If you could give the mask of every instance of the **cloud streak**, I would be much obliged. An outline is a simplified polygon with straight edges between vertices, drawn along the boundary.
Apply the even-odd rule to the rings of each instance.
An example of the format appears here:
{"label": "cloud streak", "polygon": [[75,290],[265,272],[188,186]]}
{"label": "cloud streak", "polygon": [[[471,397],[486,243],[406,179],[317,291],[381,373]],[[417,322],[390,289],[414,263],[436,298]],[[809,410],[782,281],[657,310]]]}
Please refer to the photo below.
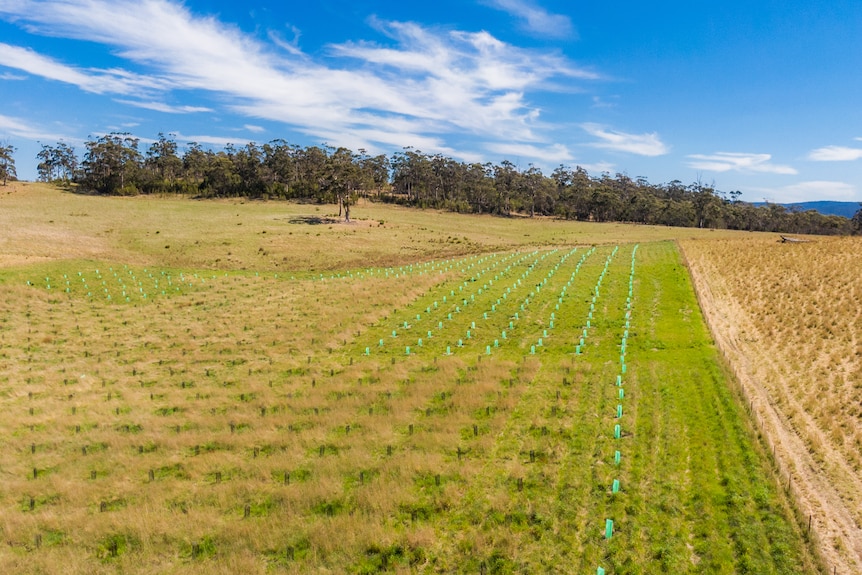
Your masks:
{"label": "cloud streak", "polygon": [[540,158],[544,163],[548,164],[571,163],[574,159],[572,154],[566,146],[559,144],[548,146],[539,146],[528,144],[491,143],[486,146],[488,150],[510,160],[524,158]]}
{"label": "cloud streak", "polygon": [[33,125],[22,119],[3,115],[0,115],[0,135],[5,134],[9,134],[18,137],[33,140],[58,141],[58,140],[75,141],[75,138],[69,138],[47,130],[39,126]]}
{"label": "cloud streak", "polygon": [[814,161],[852,161],[862,159],[862,149],[839,146],[827,146],[810,151],[808,155],[808,159]]}
{"label": "cloud streak", "polygon": [[567,38],[573,36],[575,32],[571,21],[567,16],[550,13],[533,2],[525,0],[488,0],[486,4],[496,9],[506,12],[520,21],[523,29],[532,34],[560,38]]}
{"label": "cloud streak", "polygon": [[163,102],[153,101],[142,101],[122,99],[116,99],[117,102],[141,108],[165,113],[174,114],[196,113],[203,112],[213,112],[211,108],[206,107],[182,105],[180,106],[172,106]]}
{"label": "cloud streak", "polygon": [[127,95],[164,90],[168,87],[166,82],[156,79],[131,73],[121,69],[105,70],[92,69],[86,70],[66,65],[55,60],[41,55],[29,49],[0,43],[0,65],[15,69],[47,79],[74,85],[85,91],[100,94],[116,94]]}
{"label": "cloud streak", "polygon": [[696,154],[686,156],[692,160],[687,164],[690,168],[701,170],[717,172],[726,172],[733,171],[747,173],[765,173],[787,175],[794,175],[798,173],[796,169],[790,166],[770,163],[771,154],[761,154],[726,152],[718,152],[710,155]]}
{"label": "cloud streak", "polygon": [[664,155],[669,152],[669,147],[661,141],[657,133],[633,134],[617,131],[609,130],[598,124],[585,124],[581,127],[589,134],[600,140],[589,145],[597,148],[651,157]]}

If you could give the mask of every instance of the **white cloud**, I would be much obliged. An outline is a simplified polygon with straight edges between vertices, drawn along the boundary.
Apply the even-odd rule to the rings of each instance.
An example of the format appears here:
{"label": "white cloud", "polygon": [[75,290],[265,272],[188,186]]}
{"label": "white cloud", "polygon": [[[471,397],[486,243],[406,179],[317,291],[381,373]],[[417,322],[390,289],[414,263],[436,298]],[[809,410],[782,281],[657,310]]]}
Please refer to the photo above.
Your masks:
{"label": "white cloud", "polygon": [[243,128],[247,130],[248,131],[255,133],[261,133],[265,131],[265,128],[264,128],[260,126],[249,124],[244,124]]}
{"label": "white cloud", "polygon": [[598,124],[585,124],[581,127],[588,133],[600,139],[600,141],[590,144],[594,147],[652,157],[663,155],[669,152],[668,146],[664,144],[656,133],[638,134],[630,134],[623,132],[608,130]]}
{"label": "white cloud", "polygon": [[616,166],[614,164],[606,162],[599,162],[597,163],[592,163],[588,164],[578,163],[576,165],[584,169],[590,174],[594,176],[600,174],[607,173],[611,174],[616,170]]}
{"label": "white cloud", "polygon": [[828,146],[816,149],[811,151],[808,155],[808,160],[819,161],[850,161],[862,159],[862,149],[839,146]]}
{"label": "white cloud", "polygon": [[[372,22],[392,40],[387,46],[360,42],[328,46],[331,57],[325,65],[300,51],[297,30],[293,41],[267,45],[214,18],[195,16],[186,6],[166,0],[36,0],[28,2],[0,2],[0,12],[38,33],[105,44],[147,76],[120,70],[86,70],[64,65],[28,49],[5,45],[0,63],[17,62],[12,67],[79,86],[83,90],[139,98],[125,103],[167,111],[201,111],[171,108],[160,103],[171,90],[211,93],[232,110],[248,117],[283,122],[316,137],[336,136],[332,144],[352,143],[371,149],[376,144],[394,144],[387,131],[398,136],[397,146],[432,140],[438,135],[457,133],[492,139],[536,144],[548,139],[541,133],[548,128],[539,122],[540,110],[526,98],[530,91],[550,89],[555,78],[598,79],[597,73],[578,68],[558,54],[514,47],[485,32],[438,31],[410,23]],[[529,4],[507,0],[503,3],[537,26],[556,18]],[[651,142],[644,142],[639,149],[647,149]]]}
{"label": "white cloud", "polygon": [[85,91],[100,94],[110,93],[127,95],[138,94],[142,91],[150,92],[154,90],[161,90],[167,87],[166,83],[160,79],[137,75],[124,70],[115,69],[107,70],[85,70],[65,65],[50,58],[41,55],[29,49],[0,43],[0,65],[16,69],[51,80],[72,84]]}
{"label": "white cloud", "polygon": [[752,188],[752,192],[759,194],[769,201],[777,203],[790,203],[820,200],[845,201],[853,201],[859,198],[857,189],[852,185],[844,182],[834,181],[806,181],[786,186],[774,188]]}
{"label": "white cloud", "polygon": [[295,56],[302,56],[303,54],[299,46],[299,41],[301,34],[300,30],[294,26],[289,26],[291,32],[294,36],[291,41],[286,41],[277,33],[273,31],[269,32],[268,36],[273,43]]}
{"label": "white cloud", "polygon": [[718,172],[736,171],[740,172],[794,175],[798,173],[796,169],[790,166],[770,163],[771,155],[767,154],[735,153],[731,152],[718,152],[710,155],[694,154],[686,157],[693,159],[687,165],[693,169]]}
{"label": "white cloud", "polygon": [[552,14],[528,0],[486,0],[486,4],[494,8],[504,11],[521,20],[523,28],[532,33],[540,35],[558,38],[569,37],[575,33],[571,20],[568,16],[557,14]]}
{"label": "white cloud", "polygon": [[47,130],[37,125],[33,125],[22,119],[3,115],[0,115],[0,135],[7,134],[18,137],[32,140],[55,141],[63,140],[70,141],[76,140]]}
{"label": "white cloud", "polygon": [[501,155],[510,160],[516,159],[523,160],[534,160],[546,167],[550,165],[556,165],[562,163],[569,163],[573,161],[574,157],[565,145],[557,144],[549,146],[538,146],[530,144],[520,144],[490,143],[485,147],[492,152]]}
{"label": "white cloud", "polygon": [[172,106],[163,102],[151,101],[139,101],[123,99],[116,99],[117,102],[141,108],[165,113],[178,114],[188,113],[209,112],[214,111],[210,108],[197,106],[190,106],[186,105],[180,106]]}

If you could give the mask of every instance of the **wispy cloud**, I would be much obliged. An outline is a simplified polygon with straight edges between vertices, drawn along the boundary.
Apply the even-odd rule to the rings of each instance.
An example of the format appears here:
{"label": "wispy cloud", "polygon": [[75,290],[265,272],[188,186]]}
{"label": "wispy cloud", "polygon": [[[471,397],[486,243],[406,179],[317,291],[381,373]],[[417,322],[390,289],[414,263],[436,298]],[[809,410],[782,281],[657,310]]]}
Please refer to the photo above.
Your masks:
{"label": "wispy cloud", "polygon": [[687,164],[691,168],[708,171],[721,172],[734,171],[752,173],[765,173],[789,175],[794,175],[798,173],[796,169],[788,165],[774,164],[770,162],[771,154],[760,154],[725,152],[717,152],[709,155],[695,154],[687,156],[692,160]]}
{"label": "wispy cloud", "polygon": [[248,131],[255,133],[261,133],[265,131],[265,128],[264,128],[260,126],[248,124],[246,124],[242,127]]}
{"label": "wispy cloud", "polygon": [[528,144],[492,143],[485,146],[489,151],[502,156],[506,159],[534,160],[543,167],[551,167],[556,164],[573,162],[574,157],[570,151],[566,146],[559,144],[548,146],[539,146]]}
{"label": "wispy cloud", "polygon": [[0,135],[8,134],[17,137],[34,140],[55,141],[61,140],[74,141],[74,138],[65,137],[61,135],[22,119],[3,115],[0,115]]}
{"label": "wispy cloud", "polygon": [[592,136],[599,138],[598,142],[590,143],[593,147],[651,157],[663,155],[669,153],[669,147],[661,141],[657,133],[633,134],[617,131],[609,130],[598,124],[585,124],[581,127]]}
{"label": "wispy cloud", "polygon": [[207,112],[213,112],[211,108],[206,107],[182,105],[180,106],[173,106],[162,102],[154,101],[143,101],[123,99],[116,99],[117,102],[141,108],[166,113],[177,114]]}
{"label": "wispy cloud", "polygon": [[[0,14],[21,23],[36,33],[103,44],[128,63],[129,70],[90,70],[68,66],[24,48],[0,44],[0,64],[77,86],[86,91],[122,96],[127,104],[176,113],[204,110],[175,108],[162,103],[175,90],[209,93],[230,110],[246,116],[285,123],[304,133],[344,146],[347,142],[366,148],[436,141],[441,154],[445,148],[437,136],[456,134],[534,144],[547,143],[549,127],[540,123],[540,109],[529,101],[527,93],[551,89],[555,78],[591,81],[599,75],[578,67],[557,53],[524,49],[503,42],[488,33],[429,29],[414,23],[372,22],[392,40],[384,45],[356,41],[328,46],[329,57],[325,62],[302,53],[295,30],[294,41],[268,45],[212,17],[197,17],[184,5],[166,0],[36,0],[28,2],[0,2]],[[530,4],[509,1],[501,3],[530,16],[534,26],[558,20]]]}
{"label": "wispy cloud", "polygon": [[593,103],[591,107],[596,109],[607,108],[607,109],[614,108],[617,106],[616,100],[618,100],[618,96],[612,96],[606,99],[599,96],[593,96],[592,101]]}
{"label": "wispy cloud", "polygon": [[853,185],[838,181],[806,181],[786,186],[774,188],[752,188],[751,192],[762,195],[766,200],[778,203],[790,203],[815,200],[852,201],[857,197],[857,189]]}
{"label": "wispy cloud", "polygon": [[522,28],[533,34],[558,38],[568,38],[575,34],[574,28],[568,15],[553,14],[529,0],[486,0],[485,4],[497,9],[504,11],[521,21]]}
{"label": "wispy cloud", "polygon": [[812,150],[808,155],[808,160],[819,161],[850,161],[862,159],[862,149],[858,148],[845,147],[841,146],[828,146]]}
{"label": "wispy cloud", "polygon": [[92,69],[86,70],[66,65],[55,60],[41,55],[30,49],[0,43],[0,65],[15,69],[44,78],[74,85],[85,91],[100,94],[120,94],[124,95],[139,94],[143,91],[150,92],[167,88],[167,83],[159,79],[143,76],[119,69],[105,70]]}

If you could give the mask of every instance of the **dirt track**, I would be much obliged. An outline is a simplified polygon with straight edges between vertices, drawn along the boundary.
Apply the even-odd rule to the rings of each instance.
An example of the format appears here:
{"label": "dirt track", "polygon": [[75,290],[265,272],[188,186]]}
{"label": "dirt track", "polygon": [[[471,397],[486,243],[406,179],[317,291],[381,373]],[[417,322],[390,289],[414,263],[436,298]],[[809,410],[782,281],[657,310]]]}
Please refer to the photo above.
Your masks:
{"label": "dirt track", "polygon": [[732,368],[750,405],[752,417],[772,446],[781,482],[791,493],[801,514],[800,522],[805,530],[810,518],[811,534],[829,573],[862,573],[862,529],[859,518],[862,511],[858,498],[862,492],[862,481],[858,470],[849,465],[845,457],[791,392],[787,392],[779,359],[767,349],[768,335],[759,332],[757,324],[747,309],[742,306],[729,288],[720,269],[690,246],[687,252],[684,241],[681,249],[689,267],[701,307],[717,344]]}

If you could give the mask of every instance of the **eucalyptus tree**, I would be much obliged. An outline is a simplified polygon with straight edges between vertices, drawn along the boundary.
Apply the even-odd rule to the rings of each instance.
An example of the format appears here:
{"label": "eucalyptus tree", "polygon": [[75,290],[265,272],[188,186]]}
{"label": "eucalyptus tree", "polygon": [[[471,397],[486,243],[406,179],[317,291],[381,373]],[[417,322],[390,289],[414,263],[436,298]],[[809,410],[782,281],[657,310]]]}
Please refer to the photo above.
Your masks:
{"label": "eucalyptus tree", "polygon": [[127,133],[111,133],[85,143],[87,150],[83,164],[83,170],[80,184],[86,189],[103,194],[133,194],[138,192],[139,177],[142,166],[142,157],[138,149],[139,139],[133,137]]}
{"label": "eucalyptus tree", "polygon": [[187,184],[191,184],[196,187],[202,183],[206,169],[208,160],[206,152],[198,142],[190,142],[189,147],[183,155],[182,159],[183,177]]}
{"label": "eucalyptus tree", "polygon": [[236,149],[231,148],[229,154],[234,166],[234,171],[238,178],[239,184],[235,194],[253,198],[261,198],[267,191],[267,184],[264,175],[264,152],[255,142],[250,142],[246,146]]}
{"label": "eucalyptus tree", "polygon": [[146,153],[144,165],[152,180],[155,180],[157,187],[164,187],[172,189],[176,181],[183,172],[183,160],[177,155],[178,147],[176,142],[159,132],[157,141],[152,143]]}
{"label": "eucalyptus tree", "polygon": [[520,186],[526,201],[529,207],[529,215],[532,219],[535,215],[538,203],[540,212],[547,213],[546,204],[550,195],[547,184],[548,182],[542,173],[540,169],[531,164],[529,169],[521,175]]}
{"label": "eucalyptus tree", "polygon": [[229,146],[224,150],[216,152],[210,151],[205,152],[205,160],[203,168],[203,179],[198,187],[204,196],[218,197],[229,197],[237,195],[241,187],[241,180],[236,171],[233,156],[234,149]]}
{"label": "eucalyptus tree", "polygon": [[3,184],[6,187],[8,179],[15,179],[17,176],[14,157],[13,154],[17,150],[10,144],[4,146],[0,146],[0,178],[2,178]]}
{"label": "eucalyptus tree", "polygon": [[315,145],[303,148],[296,148],[295,152],[296,172],[295,186],[296,190],[296,197],[305,197],[322,200],[322,189],[327,177],[326,171],[328,159],[327,152],[322,148]]}
{"label": "eucalyptus tree", "polygon": [[268,185],[269,190],[271,194],[280,197],[292,197],[293,187],[298,178],[295,148],[282,139],[277,139],[262,145],[263,163],[263,169]]}
{"label": "eucalyptus tree", "polygon": [[41,149],[36,156],[39,161],[37,168],[38,179],[45,182],[62,180],[63,183],[67,183],[75,177],[78,167],[78,160],[73,148],[61,140],[54,146],[46,145],[42,145]]}
{"label": "eucalyptus tree", "polygon": [[518,192],[521,187],[522,176],[514,165],[508,160],[504,160],[498,165],[494,166],[493,174],[495,193],[494,201],[492,207],[493,213],[500,215],[509,215],[512,208],[512,199]]}
{"label": "eucalyptus tree", "polygon": [[365,190],[373,189],[379,193],[389,184],[391,166],[389,158],[384,154],[373,156],[367,155],[364,150],[360,150],[360,154],[357,158],[359,168],[362,175],[362,183]]}
{"label": "eucalyptus tree", "polygon": [[407,202],[421,207],[427,207],[433,203],[434,171],[431,158],[420,150],[415,150],[411,147],[406,147],[403,151],[394,154],[391,163],[393,192],[406,195]]}
{"label": "eucalyptus tree", "polygon": [[324,172],[324,176],[321,180],[321,187],[324,194],[324,201],[335,201],[339,206],[339,216],[343,213],[346,222],[350,222],[350,209],[356,198],[355,193],[360,184],[362,176],[359,165],[355,160],[354,155],[348,148],[339,147],[327,155],[327,159]]}

